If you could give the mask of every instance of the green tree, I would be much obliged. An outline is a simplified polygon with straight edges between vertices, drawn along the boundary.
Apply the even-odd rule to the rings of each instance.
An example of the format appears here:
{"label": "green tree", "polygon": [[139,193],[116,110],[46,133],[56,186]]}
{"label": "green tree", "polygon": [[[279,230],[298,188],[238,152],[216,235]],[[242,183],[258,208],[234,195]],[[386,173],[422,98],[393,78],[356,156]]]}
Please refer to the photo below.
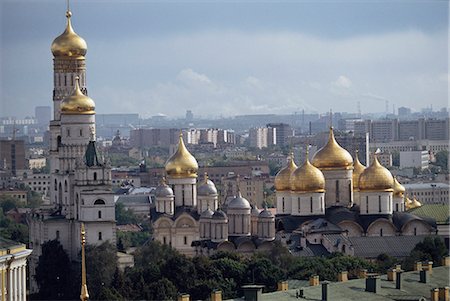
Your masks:
{"label": "green tree", "polygon": [[444,170],[448,170],[448,157],[449,155],[448,150],[442,150],[444,151],[437,152],[435,155],[435,160],[436,158],[435,165],[439,166]]}
{"label": "green tree", "polygon": [[177,293],[177,289],[173,283],[169,280],[167,278],[163,278],[159,280],[150,284],[144,292],[146,299],[151,300],[176,300]]}
{"label": "green tree", "polygon": [[89,245],[86,246],[86,269],[89,292],[91,300],[100,299],[103,287],[110,287],[114,277],[115,272],[117,268],[117,258],[115,246],[108,242],[102,244],[97,246]]}
{"label": "green tree", "polygon": [[125,208],[124,204],[120,203],[116,203],[115,208],[116,223],[119,225],[132,224],[136,224],[139,222],[139,218],[135,215],[133,211]]}
{"label": "green tree", "polygon": [[276,289],[277,283],[285,278],[285,274],[281,268],[273,264],[268,258],[262,257],[254,256],[249,263],[246,273],[246,283],[250,283],[259,284],[265,285],[264,291],[273,291]]}
{"label": "green tree", "polygon": [[61,244],[56,240],[46,242],[42,246],[42,254],[39,258],[38,265],[36,269],[36,281],[39,288],[39,298],[43,300],[60,300],[75,299],[76,297],[71,284],[74,278],[69,259]]}

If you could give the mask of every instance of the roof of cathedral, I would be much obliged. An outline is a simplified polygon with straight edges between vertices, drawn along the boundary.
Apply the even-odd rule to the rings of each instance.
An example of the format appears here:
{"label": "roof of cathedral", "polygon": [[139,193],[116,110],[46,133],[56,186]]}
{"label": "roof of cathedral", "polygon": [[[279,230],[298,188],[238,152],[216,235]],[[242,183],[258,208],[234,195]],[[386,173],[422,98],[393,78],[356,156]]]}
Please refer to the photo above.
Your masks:
{"label": "roof of cathedral", "polygon": [[88,143],[85,154],[84,159],[85,164],[89,167],[96,166],[103,166],[100,162],[98,158],[96,144],[96,142],[92,140]]}
{"label": "roof of cathedral", "polygon": [[420,207],[411,209],[412,210],[408,211],[410,213],[423,218],[431,218],[435,220],[437,224],[449,224],[450,220],[450,217],[449,204],[425,204]]}
{"label": "roof of cathedral", "polygon": [[72,14],[70,10],[67,10],[66,14],[67,22],[66,26],[65,31],[54,40],[51,46],[51,50],[55,58],[56,57],[72,57],[76,58],[85,56],[87,51],[87,45],[84,39],[77,35],[73,29],[71,23],[71,18]]}
{"label": "roof of cathedral", "polygon": [[157,212],[155,207],[150,208],[150,218],[152,222],[154,222],[161,217],[166,217],[171,219],[174,221],[181,215],[185,213],[191,216],[194,220],[198,221],[201,215],[197,212],[196,208],[188,206],[178,206],[180,207],[175,207],[175,211],[173,216],[165,213]]}
{"label": "roof of cathedral", "polygon": [[409,222],[413,220],[418,220],[424,222],[433,228],[436,228],[436,221],[432,218],[420,217],[407,212],[395,212],[391,215],[360,215],[358,207],[354,205],[351,209],[344,207],[335,206],[326,209],[326,216],[303,216],[281,215],[276,215],[276,227],[278,231],[283,229],[287,232],[292,232],[298,229],[303,225],[313,225],[316,232],[335,232],[339,229],[342,229],[337,225],[344,221],[351,221],[359,224],[365,232],[373,222],[380,219],[383,219],[393,224],[394,227],[399,231]]}
{"label": "roof of cathedral", "polygon": [[305,162],[293,172],[290,181],[290,187],[292,191],[303,192],[325,192],[325,179],[323,173],[316,167],[311,164],[308,157],[308,151],[306,154]]}
{"label": "roof of cathedral", "polygon": [[360,191],[393,191],[394,185],[394,179],[390,171],[381,165],[376,155],[374,155],[371,165],[364,170],[359,179],[359,187]]}
{"label": "roof of cathedral", "polygon": [[155,196],[158,197],[167,198],[165,197],[170,197],[174,196],[174,194],[172,188],[166,184],[165,178],[164,177],[161,181],[160,186],[159,184],[155,190]]}
{"label": "roof of cathedral", "polygon": [[238,191],[238,196],[237,196],[230,201],[227,206],[228,209],[251,209],[251,206],[248,200],[243,197],[242,196],[240,191]]}
{"label": "roof of cathedral", "polygon": [[290,185],[292,173],[297,169],[297,166],[294,161],[293,153],[292,153],[288,156],[287,161],[287,165],[279,171],[275,177],[274,184],[276,190],[279,191],[288,191],[291,189]]}
{"label": "roof of cathedral", "polygon": [[333,131],[333,129],[331,126],[329,134],[329,139],[326,145],[316,152],[312,160],[312,164],[316,167],[322,169],[351,169],[353,166],[353,159],[351,155],[343,148],[336,142]]}
{"label": "roof of cathedral", "polygon": [[61,101],[60,106],[61,114],[70,115],[88,115],[95,114],[95,102],[89,97],[82,92],[80,88],[79,77],[76,77],[75,86],[73,91],[70,95],[66,97]]}
{"label": "roof of cathedral", "polygon": [[182,133],[180,133],[178,147],[177,151],[168,159],[165,165],[165,170],[168,176],[172,178],[197,178],[198,165],[197,161],[193,155],[188,151],[184,143]]}
{"label": "roof of cathedral", "polygon": [[198,197],[199,196],[217,196],[218,194],[217,189],[214,183],[210,180],[209,179],[206,172],[205,171],[204,180],[198,187],[197,192]]}
{"label": "roof of cathedral", "polygon": [[353,168],[354,166],[353,173],[353,188],[359,190],[359,180],[360,176],[364,171],[367,168],[359,161],[358,152],[356,150],[354,163]]}

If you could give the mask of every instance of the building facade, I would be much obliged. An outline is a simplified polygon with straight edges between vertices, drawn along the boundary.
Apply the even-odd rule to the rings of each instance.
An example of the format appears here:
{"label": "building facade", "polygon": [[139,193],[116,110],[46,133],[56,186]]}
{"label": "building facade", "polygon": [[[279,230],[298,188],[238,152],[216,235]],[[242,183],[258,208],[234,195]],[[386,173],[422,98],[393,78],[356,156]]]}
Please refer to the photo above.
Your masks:
{"label": "building facade", "polygon": [[[53,41],[51,48],[54,58],[53,118],[50,123],[50,199],[51,205],[35,210],[29,217],[30,245],[33,251],[30,257],[30,272],[33,277],[41,251],[42,244],[50,240],[58,239],[71,259],[77,258],[80,249],[80,231],[81,223],[85,224],[87,234],[86,243],[96,245],[110,240],[115,245],[115,211],[113,194],[111,188],[111,170],[109,162],[102,157],[96,148],[95,119],[95,102],[87,95],[85,55],[87,51],[86,42],[74,32],[71,23],[72,12],[66,11],[67,22],[65,31]],[[30,290],[34,293],[37,289],[32,276]]]}
{"label": "building facade", "polygon": [[375,154],[370,166],[366,167],[361,164],[357,156],[353,159],[351,155],[337,143],[331,128],[328,141],[324,147],[317,151],[309,163],[308,154],[304,163],[298,168],[293,162],[292,155],[287,166],[278,173],[275,179],[275,183],[277,202],[277,214],[276,219],[277,237],[287,244],[293,253],[301,255],[310,256],[336,252],[340,252],[350,255],[355,255],[354,238],[362,238],[369,242],[377,237],[430,235],[436,233],[436,223],[409,213],[406,210],[422,206],[418,200],[411,200],[405,196],[405,189],[379,161]]}

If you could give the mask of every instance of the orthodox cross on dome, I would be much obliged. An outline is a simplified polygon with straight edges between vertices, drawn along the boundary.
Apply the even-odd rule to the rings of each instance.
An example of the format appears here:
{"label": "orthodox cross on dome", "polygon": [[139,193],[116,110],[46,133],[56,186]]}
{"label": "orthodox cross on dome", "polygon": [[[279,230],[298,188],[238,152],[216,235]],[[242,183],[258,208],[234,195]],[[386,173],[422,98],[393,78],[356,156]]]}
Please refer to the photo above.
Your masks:
{"label": "orthodox cross on dome", "polygon": [[70,2],[71,1],[67,0],[67,4],[66,17],[69,19],[72,15],[71,11],[70,10]]}

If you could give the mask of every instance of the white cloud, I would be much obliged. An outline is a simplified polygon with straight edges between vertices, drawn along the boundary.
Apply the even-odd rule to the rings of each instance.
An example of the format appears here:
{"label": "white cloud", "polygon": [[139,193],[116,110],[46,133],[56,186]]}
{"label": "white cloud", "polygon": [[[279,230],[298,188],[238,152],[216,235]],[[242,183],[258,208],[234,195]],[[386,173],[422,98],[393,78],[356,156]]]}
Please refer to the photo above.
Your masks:
{"label": "white cloud", "polygon": [[[89,90],[95,101],[98,113],[127,112],[138,112],[143,115],[150,116],[160,112],[170,116],[183,115],[187,109],[192,109],[196,115],[212,116],[257,113],[288,113],[302,110],[322,112],[330,110],[356,112],[356,102],[360,102],[364,112],[385,110],[371,95],[379,95],[397,106],[414,106],[418,109],[432,103],[435,108],[447,106],[448,79],[447,60],[447,32],[427,34],[417,31],[409,31],[361,36],[343,39],[326,39],[300,33],[283,31],[259,32],[219,31],[201,31],[173,35],[127,39],[125,43],[117,44],[109,40],[89,40],[89,51],[87,63],[88,83]],[[19,109],[14,105],[19,97],[4,97],[22,91],[23,107],[33,108],[36,99],[49,99],[46,103],[50,104],[51,60],[47,44],[42,58],[22,53],[16,59],[13,45],[3,45],[4,56],[11,62],[20,61],[26,56],[40,62],[46,62],[41,76],[36,78],[28,69],[22,70],[18,65],[5,62],[3,69],[4,77],[2,96],[7,110]],[[38,88],[17,89],[17,83],[23,77]],[[22,45],[21,49],[36,49],[31,45]]]}
{"label": "white cloud", "polygon": [[352,87],[352,81],[347,77],[343,75],[340,75],[337,79],[336,81],[332,82],[332,85],[338,88],[341,88],[348,89]]}

